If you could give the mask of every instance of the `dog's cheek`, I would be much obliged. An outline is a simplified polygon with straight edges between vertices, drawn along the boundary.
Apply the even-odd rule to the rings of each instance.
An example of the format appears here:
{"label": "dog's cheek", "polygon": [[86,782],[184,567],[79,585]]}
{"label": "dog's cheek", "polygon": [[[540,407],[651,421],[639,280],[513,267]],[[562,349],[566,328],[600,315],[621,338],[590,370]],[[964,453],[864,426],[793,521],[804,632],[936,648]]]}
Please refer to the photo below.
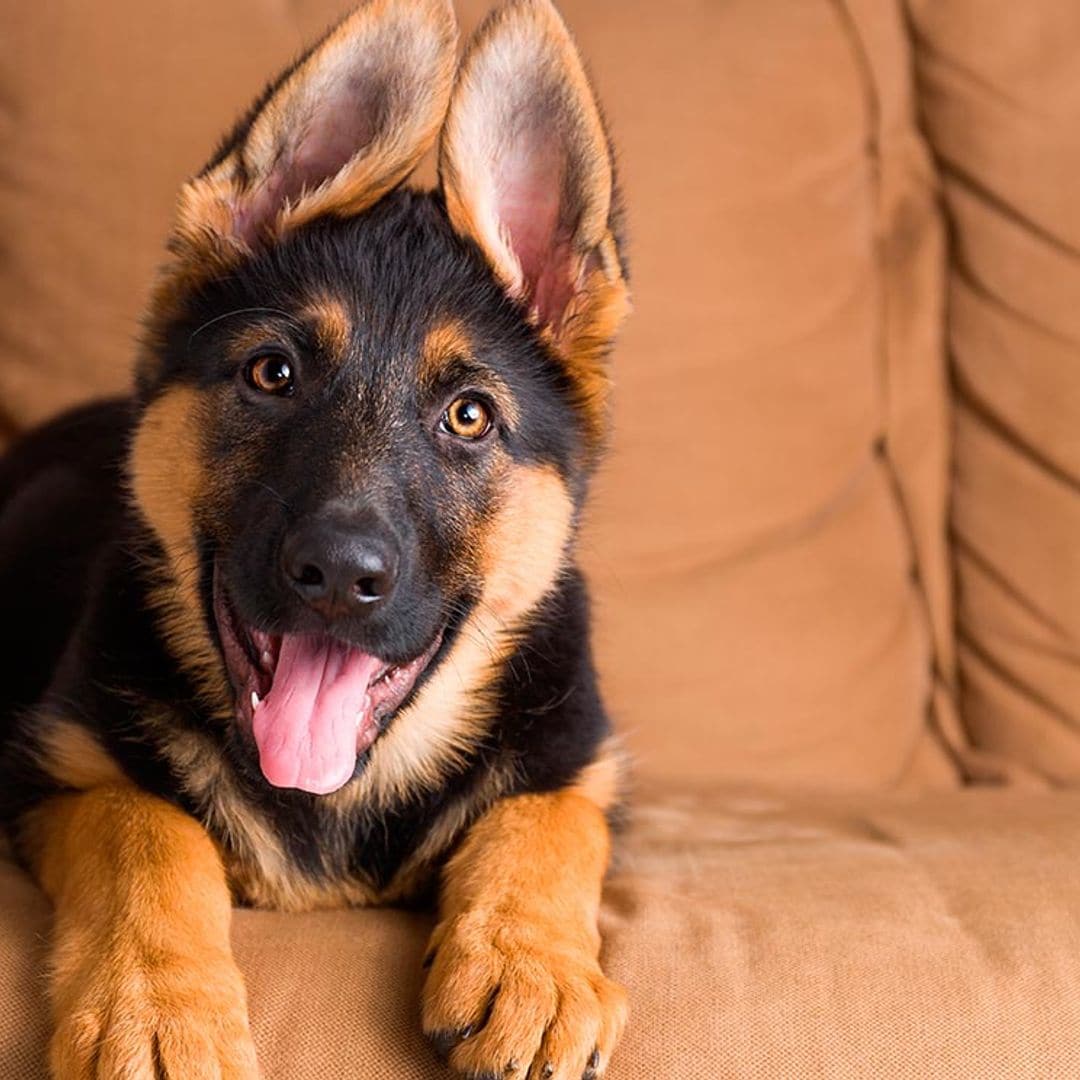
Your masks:
{"label": "dog's cheek", "polygon": [[207,488],[204,440],[207,423],[205,395],[187,385],[168,388],[147,407],[135,433],[129,459],[129,484],[133,500],[162,546],[164,559],[150,561],[151,584],[148,598],[173,657],[192,675],[208,700],[218,701],[227,713],[230,695],[217,653],[206,628],[200,591],[200,562],[195,533]]}
{"label": "dog's cheek", "polygon": [[189,386],[178,386],[166,390],[148,406],[137,428],[131,450],[129,466],[129,483],[137,506],[160,541],[175,572],[194,589],[197,570],[195,543],[195,514],[204,490],[203,435],[202,403],[198,391]]}
{"label": "dog's cheek", "polygon": [[419,790],[436,788],[452,769],[461,767],[492,722],[495,699],[491,691],[516,643],[516,632],[530,613],[555,584],[565,564],[572,532],[574,503],[564,482],[552,466],[506,464],[498,479],[499,491],[491,509],[474,522],[469,559],[476,563],[480,599],[466,621],[446,658],[433,673],[416,700],[375,745],[369,767],[354,794],[385,806],[412,796]]}
{"label": "dog's cheek", "polygon": [[532,610],[553,586],[565,565],[572,531],[573,501],[565,483],[553,466],[544,465],[514,465],[505,472],[501,497],[488,526],[482,548],[483,604],[504,626],[511,627]]}

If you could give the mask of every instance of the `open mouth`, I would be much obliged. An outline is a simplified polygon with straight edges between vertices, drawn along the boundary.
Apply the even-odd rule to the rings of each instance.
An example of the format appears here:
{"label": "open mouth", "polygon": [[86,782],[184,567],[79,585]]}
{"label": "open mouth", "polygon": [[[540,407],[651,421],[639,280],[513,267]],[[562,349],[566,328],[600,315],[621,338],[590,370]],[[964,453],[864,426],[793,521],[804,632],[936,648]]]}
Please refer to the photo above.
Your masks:
{"label": "open mouth", "polygon": [[238,718],[250,727],[257,746],[261,771],[271,785],[325,795],[342,787],[354,775],[357,758],[373,745],[383,721],[401,705],[439,648],[442,630],[423,653],[406,662],[391,664],[331,635],[269,634],[244,624],[231,604],[215,567],[213,607],[226,664],[235,691]]}

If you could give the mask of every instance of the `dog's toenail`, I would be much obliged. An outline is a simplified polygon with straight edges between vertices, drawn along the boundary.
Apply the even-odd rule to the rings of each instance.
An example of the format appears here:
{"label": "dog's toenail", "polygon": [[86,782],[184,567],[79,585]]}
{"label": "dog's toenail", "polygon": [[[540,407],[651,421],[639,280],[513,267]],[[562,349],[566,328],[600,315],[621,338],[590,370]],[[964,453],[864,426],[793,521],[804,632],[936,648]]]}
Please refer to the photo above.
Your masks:
{"label": "dog's toenail", "polygon": [[466,1036],[463,1031],[456,1031],[444,1030],[433,1033],[428,1037],[437,1057],[445,1064],[452,1049]]}

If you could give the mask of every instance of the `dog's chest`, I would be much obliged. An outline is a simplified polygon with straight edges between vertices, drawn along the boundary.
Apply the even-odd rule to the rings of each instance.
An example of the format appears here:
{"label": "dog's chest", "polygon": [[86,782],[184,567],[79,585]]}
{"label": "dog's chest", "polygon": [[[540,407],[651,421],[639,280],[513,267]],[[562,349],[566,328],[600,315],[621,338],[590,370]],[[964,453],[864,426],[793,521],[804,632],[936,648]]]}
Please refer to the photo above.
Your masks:
{"label": "dog's chest", "polygon": [[439,786],[424,795],[415,787],[412,799],[388,806],[378,805],[360,789],[314,798],[252,791],[235,772],[218,746],[203,734],[171,734],[164,747],[192,809],[218,844],[237,900],[253,906],[294,911],[409,901],[428,893],[443,863],[472,822],[506,791],[511,773],[490,764],[456,787]]}
{"label": "dog's chest", "polygon": [[219,791],[205,806],[204,822],[221,846],[230,883],[238,900],[253,906],[292,911],[381,904],[409,899],[424,889],[430,880],[433,862],[427,853],[432,845],[423,843],[416,848],[394,852],[389,820],[362,829],[347,808],[329,807],[311,811],[311,817],[283,819],[232,793]]}
{"label": "dog's chest", "polygon": [[306,812],[283,801],[254,799],[234,772],[219,747],[204,735],[170,733],[164,748],[178,778],[187,803],[218,844],[237,901],[259,907],[293,911],[375,904],[404,894],[395,872],[387,876],[371,873],[356,845],[355,813],[348,807],[309,808]]}

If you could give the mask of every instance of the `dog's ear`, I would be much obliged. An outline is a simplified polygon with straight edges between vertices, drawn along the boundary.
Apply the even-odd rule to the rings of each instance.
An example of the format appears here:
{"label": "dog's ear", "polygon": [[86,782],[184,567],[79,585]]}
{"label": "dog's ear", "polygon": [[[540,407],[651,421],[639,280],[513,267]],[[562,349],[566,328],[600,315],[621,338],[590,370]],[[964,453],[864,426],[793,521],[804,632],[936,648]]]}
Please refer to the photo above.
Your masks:
{"label": "dog's ear", "polygon": [[224,144],[205,171],[182,190],[173,246],[182,254],[186,246],[203,258],[248,249],[265,239],[322,215],[348,216],[359,213],[404,179],[432,144],[445,115],[453,78],[457,31],[450,0],[367,0],[270,86]]}
{"label": "dog's ear", "polygon": [[628,296],[617,238],[618,204],[611,151],[601,116],[573,41],[550,0],[514,0],[490,15],[472,41],[460,69],[440,144],[439,171],[448,213],[456,230],[477,243],[508,292],[523,303],[539,326],[547,332],[586,395],[593,399],[606,383],[603,359],[628,308]]}

